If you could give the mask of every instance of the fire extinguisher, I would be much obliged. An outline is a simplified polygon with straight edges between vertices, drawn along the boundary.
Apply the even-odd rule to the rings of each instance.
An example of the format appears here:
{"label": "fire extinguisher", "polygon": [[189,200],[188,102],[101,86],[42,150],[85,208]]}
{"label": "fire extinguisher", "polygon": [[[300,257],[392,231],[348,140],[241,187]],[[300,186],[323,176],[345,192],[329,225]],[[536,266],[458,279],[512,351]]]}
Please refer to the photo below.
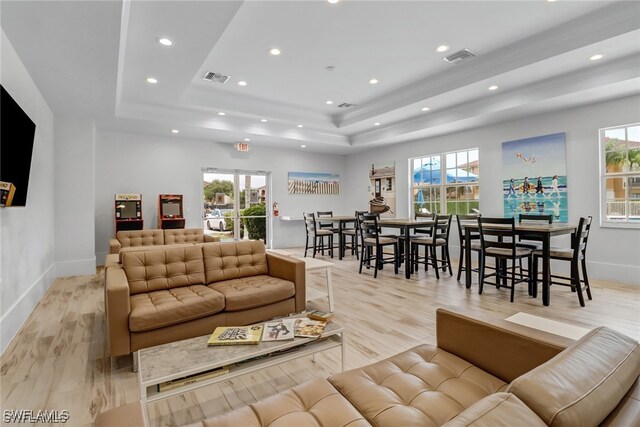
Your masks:
{"label": "fire extinguisher", "polygon": [[278,204],[279,203],[275,202],[273,204],[273,216],[277,217],[278,215],[279,217],[279,209]]}

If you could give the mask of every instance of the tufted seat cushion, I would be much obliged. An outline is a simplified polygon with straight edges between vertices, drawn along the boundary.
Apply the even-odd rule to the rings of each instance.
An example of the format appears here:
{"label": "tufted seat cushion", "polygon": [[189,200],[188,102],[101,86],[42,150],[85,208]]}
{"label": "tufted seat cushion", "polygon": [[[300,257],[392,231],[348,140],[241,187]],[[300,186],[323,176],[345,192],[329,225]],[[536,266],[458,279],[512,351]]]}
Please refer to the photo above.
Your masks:
{"label": "tufted seat cushion", "polygon": [[266,275],[261,275],[223,281],[210,284],[209,288],[213,289],[224,295],[226,308],[227,311],[238,311],[263,306],[288,299],[295,295],[295,286],[293,282]]}
{"label": "tufted seat cushion", "polygon": [[[573,259],[574,250],[570,248],[550,247],[550,256],[553,257],[567,259]],[[533,251],[535,256],[543,257],[543,252],[541,248]]]}
{"label": "tufted seat cushion", "polygon": [[450,421],[446,423],[443,427],[511,427],[515,425],[517,419],[517,425],[531,427],[546,427],[545,423],[529,408],[519,399],[514,395],[510,393],[495,393],[475,403]]}
{"label": "tufted seat cushion", "polygon": [[165,244],[169,245],[183,243],[204,243],[204,232],[202,228],[196,228],[192,229],[168,229],[164,230],[164,238]]}
{"label": "tufted seat cushion", "polygon": [[362,368],[331,376],[328,380],[373,424],[380,427],[391,426],[439,426],[452,419],[471,405],[487,396],[506,388],[506,383],[458,357],[430,345],[421,345],[380,362]]}
{"label": "tufted seat cushion", "polygon": [[[433,238],[429,237],[417,237],[413,239],[411,239],[411,243],[426,245],[433,245]],[[442,246],[446,245],[446,240],[441,238],[436,238],[435,246]]]}
{"label": "tufted seat cushion", "polygon": [[223,310],[225,306],[224,295],[203,285],[193,285],[195,286],[182,287],[134,295],[130,298],[131,308],[129,319],[129,329],[133,332],[147,331],[212,315]]}
{"label": "tufted seat cushion", "polygon": [[[512,256],[513,252],[511,248],[503,248],[491,247],[486,249],[486,254],[489,255],[508,256],[506,257]],[[516,247],[515,254],[516,257],[521,257],[528,256],[532,254],[532,250],[528,248],[522,248]]]}
{"label": "tufted seat cushion", "polygon": [[189,243],[187,244],[168,245],[146,246],[134,246],[126,247],[121,249],[118,258],[118,262],[122,264],[122,260],[124,253],[130,252],[151,251],[156,250],[173,249],[179,247],[186,247],[193,246],[193,244]]}
{"label": "tufted seat cushion", "polygon": [[218,417],[206,420],[193,426],[216,427],[277,427],[293,426],[300,427],[364,427],[370,425],[354,407],[325,379],[317,378],[260,401]]}
{"label": "tufted seat cushion", "polygon": [[151,230],[143,230],[117,231],[116,238],[120,243],[122,248],[128,247],[147,246],[161,245],[165,244],[163,232],[159,229],[155,229]]}

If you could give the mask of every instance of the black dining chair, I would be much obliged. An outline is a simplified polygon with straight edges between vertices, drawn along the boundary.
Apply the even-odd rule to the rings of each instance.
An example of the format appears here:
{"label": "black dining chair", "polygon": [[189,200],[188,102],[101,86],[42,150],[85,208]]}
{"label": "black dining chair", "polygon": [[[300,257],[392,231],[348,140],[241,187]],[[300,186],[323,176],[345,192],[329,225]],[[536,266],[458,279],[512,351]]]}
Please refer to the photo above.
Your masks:
{"label": "black dining chair", "polygon": [[[460,244],[460,250],[458,266],[457,279],[459,282],[463,270],[465,270],[464,264],[465,262],[465,237],[468,232],[471,241],[470,246],[472,252],[476,252],[480,258],[481,250],[480,235],[478,231],[465,230],[464,225],[467,224],[477,224],[478,214],[470,214],[468,215],[457,215],[457,225]],[[479,268],[470,270],[479,273]]]}
{"label": "black dining chair", "polygon": [[[533,294],[533,280],[531,276],[516,272],[516,265],[518,260],[526,258],[531,262],[533,250],[529,248],[516,247],[515,218],[489,218],[480,216],[478,221],[481,245],[481,254],[479,288],[478,293],[482,295],[484,283],[493,285],[498,288],[506,288],[511,290],[510,302],[514,302],[515,288],[517,283],[527,282],[529,295]],[[495,273],[485,274],[488,257],[496,258],[496,266]],[[487,282],[488,277],[495,277],[495,283]],[[509,274],[509,260],[511,264],[511,274]],[[510,281],[510,285],[506,284]]]}
{"label": "black dining chair", "polygon": [[[417,235],[410,240],[411,250],[411,260],[417,272],[418,264],[424,264],[427,272],[429,264],[434,267],[436,278],[439,279],[439,271],[441,267],[443,272],[448,270],[450,275],[452,275],[451,262],[448,246],[452,215],[440,215],[436,215],[430,228],[429,234],[422,236]],[[420,257],[420,247],[424,245],[424,257]],[[439,247],[441,251],[441,257],[438,259],[437,250]]]}
{"label": "black dining chair", "polygon": [[[570,262],[570,276],[557,275],[551,274],[548,283],[555,285],[567,286],[577,293],[579,301],[581,307],[585,307],[585,303],[583,293],[585,290],[589,300],[592,300],[592,296],[587,273],[586,262],[586,251],[588,239],[592,221],[592,216],[580,218],[577,231],[572,237],[572,241],[571,248],[560,248],[554,247],[550,248],[550,259],[560,261]],[[537,266],[540,258],[543,256],[542,249],[537,249],[533,251],[533,272],[537,273]],[[537,286],[537,274],[534,275],[534,297]],[[582,278],[580,278],[580,268],[582,271]]]}
{"label": "black dining chair", "polygon": [[[329,230],[336,235],[339,232],[338,227],[335,227],[333,221],[326,221],[324,222],[320,219],[329,219],[333,217],[333,211],[317,211],[316,216],[318,222],[317,227],[320,230]],[[325,247],[323,245],[320,250],[324,256]],[[334,250],[333,243],[331,248],[332,252]],[[333,238],[332,242],[336,242]],[[340,248],[337,249],[340,250]]]}
{"label": "black dining chair", "polygon": [[[520,247],[529,248],[533,250],[542,250],[542,240],[540,236],[534,234],[530,235],[521,232],[518,236],[518,240],[515,246]],[[551,214],[546,215],[524,214],[519,214],[518,219],[518,224],[553,224],[553,215]],[[522,259],[520,259],[519,266],[521,274],[528,270],[523,269],[522,263]],[[530,264],[528,268],[532,268]]]}
{"label": "black dining chair", "polygon": [[[396,238],[380,236],[377,220],[377,216],[374,214],[363,213],[358,215],[358,225],[361,237],[362,244],[360,257],[359,274],[362,274],[362,266],[366,264],[368,270],[371,266],[371,261],[374,261],[374,278],[377,278],[378,271],[385,264],[390,263],[394,263],[394,273],[398,274],[399,263],[398,242]],[[389,246],[393,247],[393,253],[389,256],[385,256],[384,248]]]}
{"label": "black dining chair", "polygon": [[[317,252],[322,248],[324,248],[324,239],[328,238],[328,246],[332,259],[333,257],[333,232],[330,230],[322,230],[317,227],[316,218],[313,213],[303,213],[305,223],[306,233],[305,252],[304,257],[306,257],[308,249],[313,249],[313,258],[315,258]],[[310,240],[312,245],[310,247]]]}

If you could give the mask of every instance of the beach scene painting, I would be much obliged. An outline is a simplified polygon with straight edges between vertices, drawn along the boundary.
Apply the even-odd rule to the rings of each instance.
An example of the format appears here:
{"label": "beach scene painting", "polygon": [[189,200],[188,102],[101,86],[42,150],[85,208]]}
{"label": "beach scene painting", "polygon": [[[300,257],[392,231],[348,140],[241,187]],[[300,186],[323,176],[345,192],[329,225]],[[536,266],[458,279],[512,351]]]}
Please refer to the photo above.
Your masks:
{"label": "beach scene painting", "polygon": [[291,194],[339,194],[340,186],[340,174],[322,173],[296,172],[288,172],[288,192]]}
{"label": "beach scene painting", "polygon": [[502,143],[503,167],[503,196],[504,216],[518,218],[520,214],[545,215],[552,214],[554,223],[559,222],[565,224],[568,220],[565,133],[553,134],[506,142]]}

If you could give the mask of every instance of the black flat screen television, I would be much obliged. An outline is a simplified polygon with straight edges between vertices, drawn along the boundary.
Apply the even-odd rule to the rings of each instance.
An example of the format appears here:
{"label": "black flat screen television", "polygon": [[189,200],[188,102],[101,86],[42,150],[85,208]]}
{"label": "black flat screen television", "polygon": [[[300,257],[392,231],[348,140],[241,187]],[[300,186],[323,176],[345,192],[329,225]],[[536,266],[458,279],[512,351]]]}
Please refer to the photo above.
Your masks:
{"label": "black flat screen television", "polygon": [[22,109],[5,89],[0,84],[0,181],[13,183],[16,188],[12,206],[26,206],[29,180],[36,125]]}
{"label": "black flat screen television", "polygon": [[138,201],[119,201],[120,213],[120,219],[137,219],[137,209]]}

